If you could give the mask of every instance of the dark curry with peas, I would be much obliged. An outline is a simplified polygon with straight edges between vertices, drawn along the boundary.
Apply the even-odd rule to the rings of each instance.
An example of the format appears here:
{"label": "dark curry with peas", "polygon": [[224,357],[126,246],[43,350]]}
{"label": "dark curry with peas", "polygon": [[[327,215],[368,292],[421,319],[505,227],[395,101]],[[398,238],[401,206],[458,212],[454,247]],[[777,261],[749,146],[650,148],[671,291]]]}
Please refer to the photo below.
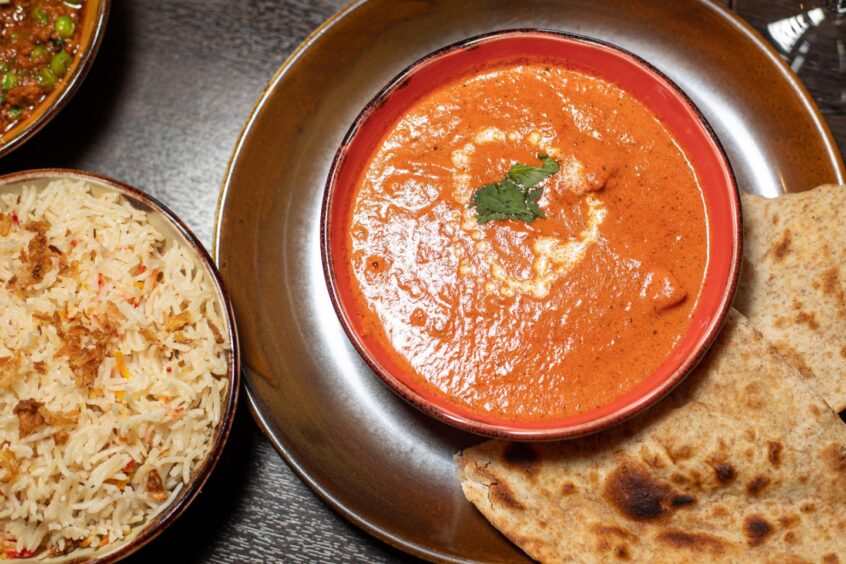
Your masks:
{"label": "dark curry with peas", "polygon": [[56,88],[71,67],[79,45],[79,30],[85,0],[0,0],[0,135],[32,113],[50,92]]}

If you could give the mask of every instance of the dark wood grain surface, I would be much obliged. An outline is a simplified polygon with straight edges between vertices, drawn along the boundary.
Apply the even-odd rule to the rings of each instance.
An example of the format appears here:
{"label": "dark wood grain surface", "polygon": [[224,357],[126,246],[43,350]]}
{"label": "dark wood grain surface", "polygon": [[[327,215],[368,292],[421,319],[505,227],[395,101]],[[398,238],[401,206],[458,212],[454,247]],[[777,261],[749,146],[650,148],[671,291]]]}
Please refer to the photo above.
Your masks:
{"label": "dark wood grain surface", "polygon": [[[316,27],[346,2],[337,0],[115,0],[102,50],[89,76],[72,102],[44,131],[18,151],[0,161],[0,172],[55,166],[77,168],[112,176],[146,190],[180,214],[203,242],[210,244],[218,190],[233,144],[258,95],[285,57]],[[407,557],[365,535],[332,512],[297,479],[267,443],[242,404],[227,450],[203,492],[174,527],[130,560],[138,562],[394,562]],[[758,25],[774,5],[791,5],[787,0],[735,0],[735,9]],[[846,147],[846,119],[842,116],[826,116],[843,152]]]}

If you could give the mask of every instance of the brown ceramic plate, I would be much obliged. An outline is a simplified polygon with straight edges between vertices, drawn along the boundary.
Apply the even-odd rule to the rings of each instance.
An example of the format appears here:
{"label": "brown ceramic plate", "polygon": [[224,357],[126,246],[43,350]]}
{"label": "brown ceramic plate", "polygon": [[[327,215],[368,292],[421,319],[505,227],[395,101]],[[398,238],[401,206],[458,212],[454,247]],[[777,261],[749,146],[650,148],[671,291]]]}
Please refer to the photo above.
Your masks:
{"label": "brown ceramic plate", "polygon": [[127,557],[157,537],[179,517],[199,493],[216,465],[228,437],[235,414],[240,381],[240,360],[239,343],[232,307],[214,263],[203,245],[183,222],[171,211],[152,197],[131,186],[103,176],[76,170],[58,169],[42,169],[19,172],[0,176],[0,193],[18,193],[26,185],[41,189],[51,181],[58,179],[84,180],[90,185],[93,193],[117,192],[135,208],[145,212],[151,225],[164,236],[167,244],[181,245],[193,256],[198,267],[204,270],[217,297],[219,309],[231,347],[226,394],[222,402],[221,419],[216,428],[210,450],[190,481],[173,500],[148,522],[136,528],[124,539],[97,549],[80,549],[63,556],[34,559],[49,564],[110,563]]}
{"label": "brown ceramic plate", "polygon": [[110,9],[111,0],[86,0],[82,23],[79,50],[67,74],[31,115],[0,135],[0,157],[3,157],[17,148],[43,128],[70,100],[87,74],[96,55],[103,37]]}
{"label": "brown ceramic plate", "polygon": [[741,189],[768,195],[804,190],[826,182],[845,182],[846,174],[835,144],[807,92],[761,37],[725,9],[706,0],[649,1],[541,0],[505,3],[497,0],[408,2],[372,0],[352,4],[315,32],[283,65],[262,95],[238,142],[223,185],[215,239],[215,253],[224,279],[229,283],[241,330],[248,400],[259,425],[293,470],[338,512],[372,534],[408,552],[431,560],[500,562],[526,560],[522,553],[491,527],[462,496],[451,455],[481,439],[436,422],[405,403],[377,379],[351,346],[333,311],[322,273],[319,236],[321,197],[332,159],[353,119],[385,83],[421,56],[467,37],[507,28],[534,27],[576,33],[611,42],[646,59],[682,88],[706,116],[729,155]]}

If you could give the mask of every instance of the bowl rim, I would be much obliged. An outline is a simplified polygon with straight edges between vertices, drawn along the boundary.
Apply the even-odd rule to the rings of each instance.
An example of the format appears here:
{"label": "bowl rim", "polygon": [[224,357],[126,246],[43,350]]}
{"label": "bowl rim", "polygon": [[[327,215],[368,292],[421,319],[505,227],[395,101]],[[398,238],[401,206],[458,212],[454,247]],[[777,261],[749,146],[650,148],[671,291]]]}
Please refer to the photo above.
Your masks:
{"label": "bowl rim", "polygon": [[[344,136],[333,158],[324,188],[320,221],[320,247],[324,276],[332,305],[345,333],[362,359],[386,386],[411,405],[428,415],[444,423],[481,436],[518,441],[546,441],[576,438],[609,428],[641,413],[664,398],[691,373],[710,348],[719,334],[730,309],[736,291],[740,273],[743,241],[740,196],[734,172],[725,150],[705,116],[686,93],[664,73],[639,56],[610,42],[582,35],[544,28],[522,27],[494,31],[474,36],[452,43],[423,56],[402,70],[374,95],[358,114]],[[700,336],[691,353],[663,380],[652,389],[611,413],[589,421],[573,425],[550,427],[522,427],[519,420],[504,424],[493,424],[443,410],[386,369],[375,359],[348,318],[340,296],[330,240],[332,208],[339,174],[351,143],[370,116],[419,69],[431,62],[453,52],[473,48],[483,42],[521,35],[544,36],[555,41],[562,39],[591,46],[609,49],[631,62],[642,71],[651,72],[673,92],[695,117],[722,163],[728,182],[728,193],[731,216],[727,223],[735,229],[725,229],[732,243],[727,282],[709,326],[697,331]]]}
{"label": "bowl rim", "polygon": [[0,159],[17,149],[47,125],[69,102],[81,85],[88,73],[98,52],[103,39],[111,8],[111,0],[87,0],[97,2],[96,16],[92,13],[86,13],[85,18],[96,17],[89,42],[79,55],[79,60],[72,74],[66,78],[63,85],[53,101],[30,121],[25,121],[19,126],[13,127],[10,131],[0,134],[0,139],[4,138],[6,133],[19,129],[15,134],[10,136],[0,144]]}
{"label": "bowl rim", "polygon": [[[99,555],[96,550],[77,559],[70,553],[68,562],[88,562],[102,564],[118,561],[132,554],[155,539],[179,518],[202,490],[220,458],[233,426],[240,390],[241,364],[240,346],[233,306],[216,265],[207,250],[182,219],[154,197],[128,184],[103,175],[74,169],[54,168],[44,168],[16,172],[0,175],[0,191],[9,185],[35,181],[66,178],[85,181],[118,193],[129,200],[138,202],[161,216],[170,224],[193,251],[209,274],[216,294],[220,302],[221,313],[231,345],[227,379],[229,384],[220,419],[211,447],[192,479],[172,502],[154,515],[150,521],[124,544],[114,551]],[[45,562],[53,561],[48,558]]]}

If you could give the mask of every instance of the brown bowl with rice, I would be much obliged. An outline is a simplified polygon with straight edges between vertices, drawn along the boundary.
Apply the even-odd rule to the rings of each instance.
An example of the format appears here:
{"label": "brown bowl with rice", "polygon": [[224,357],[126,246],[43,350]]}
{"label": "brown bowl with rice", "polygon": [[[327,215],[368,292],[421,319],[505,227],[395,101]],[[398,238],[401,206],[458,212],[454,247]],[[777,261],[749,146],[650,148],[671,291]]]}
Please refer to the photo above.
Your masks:
{"label": "brown bowl with rice", "polygon": [[29,558],[51,561],[111,561],[124,557],[149,542],[177,518],[201,489],[221,453],[234,417],[239,379],[238,341],[232,310],[214,264],[200,242],[174,214],[152,198],[118,181],[79,171],[49,169],[0,176],[0,498],[0,558]]}

